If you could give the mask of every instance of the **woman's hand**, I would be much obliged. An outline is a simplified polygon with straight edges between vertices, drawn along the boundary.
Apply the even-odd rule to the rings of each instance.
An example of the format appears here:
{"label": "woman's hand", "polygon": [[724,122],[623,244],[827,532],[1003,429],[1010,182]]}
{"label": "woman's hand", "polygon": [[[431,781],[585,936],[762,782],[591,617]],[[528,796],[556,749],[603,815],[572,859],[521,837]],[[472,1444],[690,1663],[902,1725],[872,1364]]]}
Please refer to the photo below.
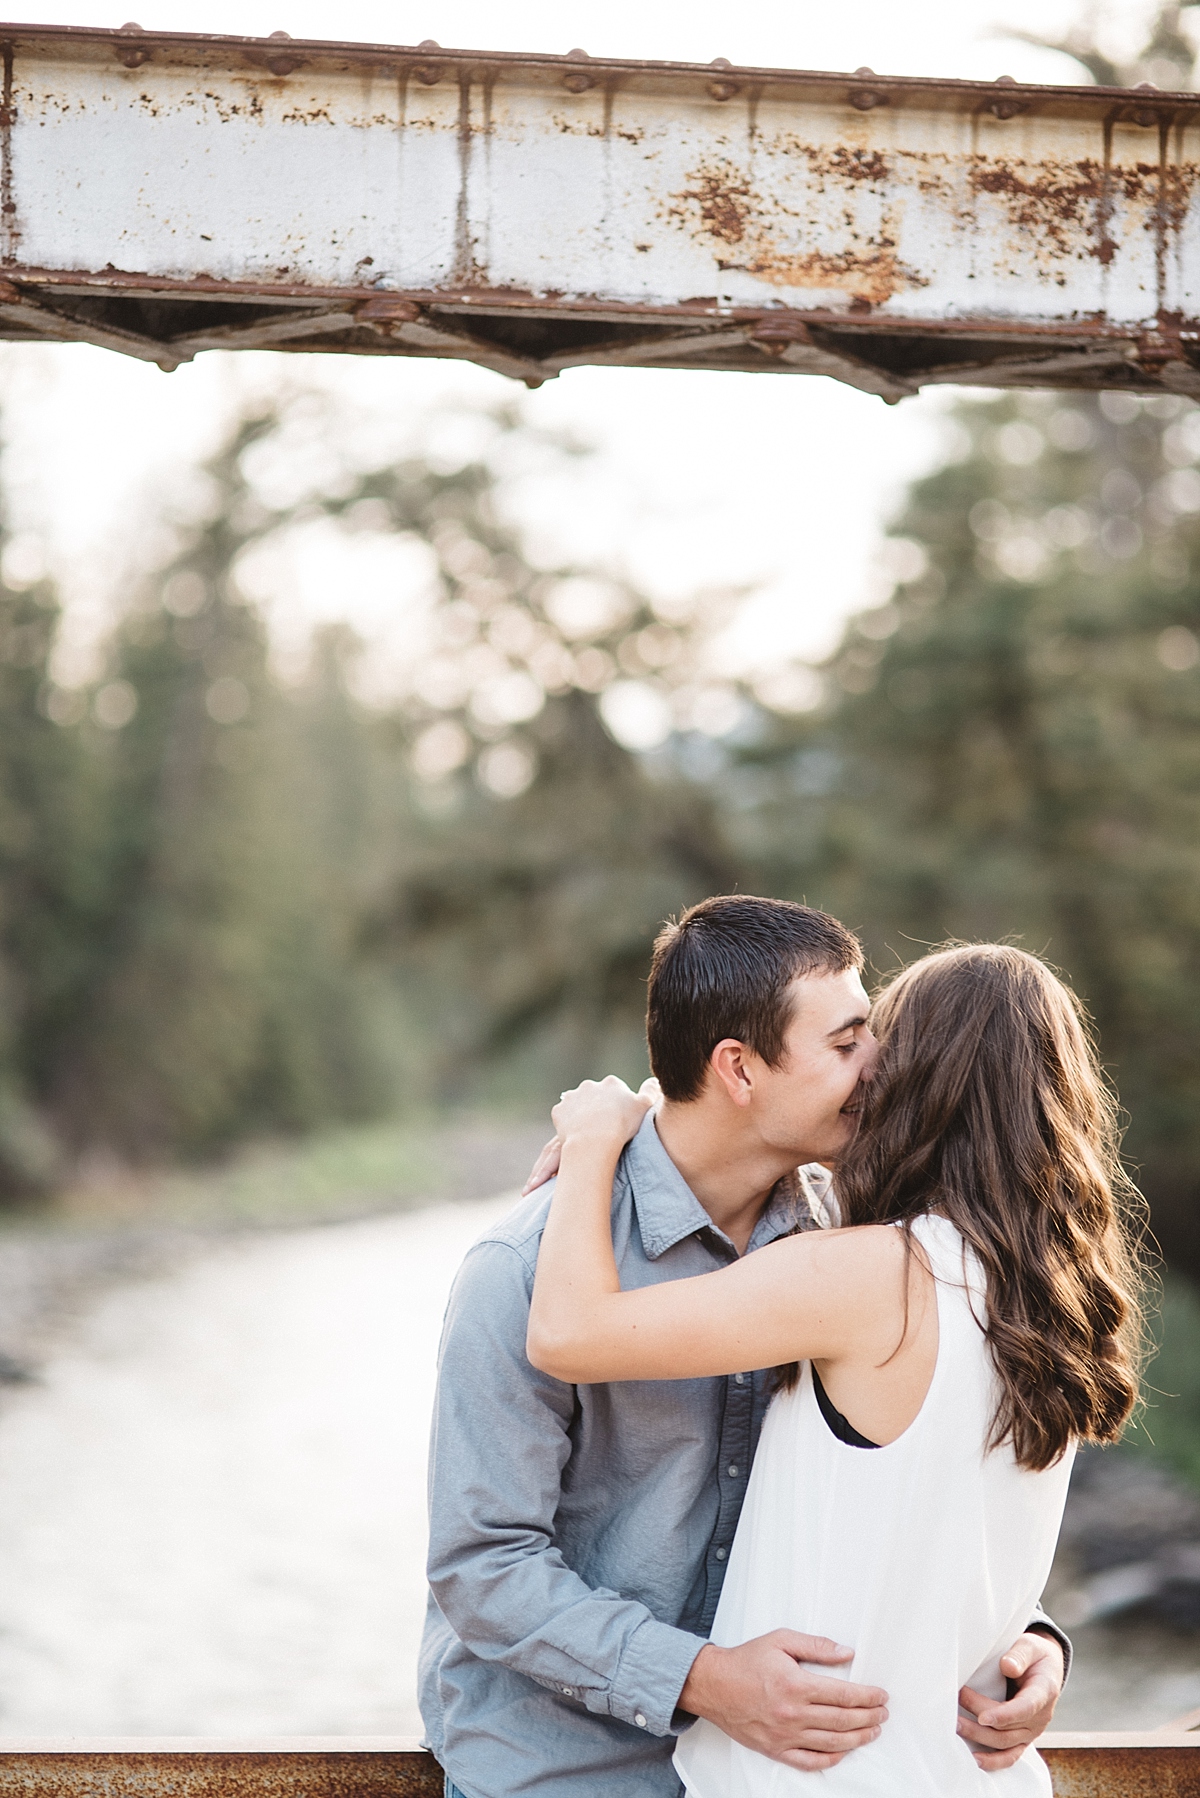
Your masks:
{"label": "woman's hand", "polygon": [[654,1104],[654,1097],[643,1092],[635,1093],[617,1076],[609,1075],[599,1082],[587,1080],[576,1088],[564,1092],[551,1114],[559,1142],[582,1138],[606,1144],[628,1142],[638,1131],[646,1113]]}
{"label": "woman's hand", "polygon": [[586,1135],[598,1141],[615,1140],[623,1145],[636,1134],[647,1111],[657,1106],[662,1096],[658,1081],[651,1077],[644,1081],[636,1094],[617,1076],[608,1076],[602,1082],[584,1081],[581,1086],[563,1093],[552,1114],[557,1133],[542,1149],[522,1189],[522,1196],[527,1195],[557,1174],[560,1165],[562,1144],[567,1135]]}

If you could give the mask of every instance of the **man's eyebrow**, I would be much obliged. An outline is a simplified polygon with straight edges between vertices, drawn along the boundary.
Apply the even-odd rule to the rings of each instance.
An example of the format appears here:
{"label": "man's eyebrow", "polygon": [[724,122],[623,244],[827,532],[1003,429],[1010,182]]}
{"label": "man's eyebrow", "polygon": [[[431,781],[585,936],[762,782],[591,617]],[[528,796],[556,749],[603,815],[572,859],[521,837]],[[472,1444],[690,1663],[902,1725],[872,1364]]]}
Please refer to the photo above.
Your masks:
{"label": "man's eyebrow", "polygon": [[828,1033],[829,1038],[837,1036],[848,1030],[865,1025],[868,1021],[867,1013],[850,1018]]}

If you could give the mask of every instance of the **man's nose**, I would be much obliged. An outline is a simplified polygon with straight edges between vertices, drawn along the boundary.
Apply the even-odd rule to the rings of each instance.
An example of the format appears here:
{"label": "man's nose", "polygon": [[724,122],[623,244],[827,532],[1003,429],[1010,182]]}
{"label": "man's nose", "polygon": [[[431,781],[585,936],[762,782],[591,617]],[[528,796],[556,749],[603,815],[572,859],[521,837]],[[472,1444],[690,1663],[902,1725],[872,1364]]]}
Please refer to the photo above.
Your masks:
{"label": "man's nose", "polygon": [[870,1080],[874,1072],[879,1057],[879,1043],[868,1027],[863,1033],[863,1041],[864,1053],[860,1069],[860,1083],[864,1083]]}

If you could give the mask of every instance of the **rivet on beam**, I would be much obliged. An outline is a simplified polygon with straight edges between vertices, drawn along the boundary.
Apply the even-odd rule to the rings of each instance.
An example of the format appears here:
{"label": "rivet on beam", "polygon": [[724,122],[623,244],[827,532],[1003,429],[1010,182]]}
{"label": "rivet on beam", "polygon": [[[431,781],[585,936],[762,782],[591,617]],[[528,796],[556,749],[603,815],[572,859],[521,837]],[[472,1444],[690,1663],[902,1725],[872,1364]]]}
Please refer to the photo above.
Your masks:
{"label": "rivet on beam", "polygon": [[[277,54],[266,56],[265,65],[272,74],[283,77],[303,66],[303,61],[299,57]],[[290,34],[283,30],[276,30],[269,35],[272,40],[290,40]]]}
{"label": "rivet on beam", "polygon": [[807,326],[799,319],[783,317],[767,317],[758,319],[749,333],[749,340],[756,349],[773,358],[781,358],[793,344],[810,344],[812,340]]}
{"label": "rivet on beam", "polygon": [[1181,348],[1168,337],[1157,331],[1142,335],[1132,359],[1150,377],[1161,377],[1168,363],[1185,361]]}
{"label": "rivet on beam", "polygon": [[[149,48],[135,48],[131,45],[122,45],[116,48],[117,59],[126,68],[135,69],[150,61],[152,53]],[[144,30],[137,22],[126,22],[119,30],[119,35],[129,37],[144,35]]]}
{"label": "rivet on beam", "polygon": [[[1012,96],[996,99],[989,103],[987,110],[999,120],[1007,120],[1020,114],[1026,110],[1027,103]],[[995,86],[1017,86],[1016,79],[1009,75],[1002,75],[996,78]]]}
{"label": "rivet on beam", "polygon": [[[1130,115],[1134,123],[1142,127],[1151,127],[1158,123],[1159,115],[1158,110],[1150,107],[1143,107],[1133,111]],[[1145,81],[1137,84],[1137,91],[1147,91],[1158,92],[1157,84],[1149,81]]]}
{"label": "rivet on beam", "polygon": [[[724,102],[735,97],[740,90],[738,83],[724,79],[715,79],[708,84],[708,93],[716,101]],[[718,57],[709,65],[715,69],[729,69],[733,66],[728,58]]]}
{"label": "rivet on beam", "polygon": [[403,324],[416,322],[422,315],[422,308],[413,301],[397,297],[377,296],[356,307],[353,315],[355,322],[365,324],[386,335],[390,335],[395,328]]}
{"label": "rivet on beam", "polygon": [[[851,105],[860,111],[867,111],[888,103],[888,96],[880,90],[866,87],[851,90],[849,97]],[[863,78],[875,77],[875,70],[865,66],[854,71],[856,77]]]}
{"label": "rivet on beam", "polygon": [[[437,85],[443,72],[443,65],[435,62],[427,62],[414,67],[413,73],[418,81],[427,86]],[[425,39],[417,47],[421,50],[438,50],[442,47],[436,40]]]}
{"label": "rivet on beam", "polygon": [[[562,84],[569,92],[578,94],[587,91],[595,85],[595,77],[590,73],[580,70],[570,72],[564,75]],[[586,62],[591,60],[588,53],[579,48],[567,52],[569,60]]]}

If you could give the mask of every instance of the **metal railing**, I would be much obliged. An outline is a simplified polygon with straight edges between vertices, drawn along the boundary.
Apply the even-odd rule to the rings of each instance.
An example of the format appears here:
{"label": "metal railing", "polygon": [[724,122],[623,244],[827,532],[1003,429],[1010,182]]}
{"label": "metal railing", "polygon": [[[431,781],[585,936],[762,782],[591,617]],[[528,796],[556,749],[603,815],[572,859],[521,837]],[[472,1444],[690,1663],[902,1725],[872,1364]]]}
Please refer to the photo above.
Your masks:
{"label": "metal railing", "polygon": [[[293,1737],[257,1739],[141,1738],[0,1738],[0,1798],[442,1798],[443,1774],[436,1760],[411,1737]],[[1038,1744],[1049,1766],[1056,1798],[1200,1798],[1200,1716],[1194,1713],[1153,1732],[1051,1733]]]}

